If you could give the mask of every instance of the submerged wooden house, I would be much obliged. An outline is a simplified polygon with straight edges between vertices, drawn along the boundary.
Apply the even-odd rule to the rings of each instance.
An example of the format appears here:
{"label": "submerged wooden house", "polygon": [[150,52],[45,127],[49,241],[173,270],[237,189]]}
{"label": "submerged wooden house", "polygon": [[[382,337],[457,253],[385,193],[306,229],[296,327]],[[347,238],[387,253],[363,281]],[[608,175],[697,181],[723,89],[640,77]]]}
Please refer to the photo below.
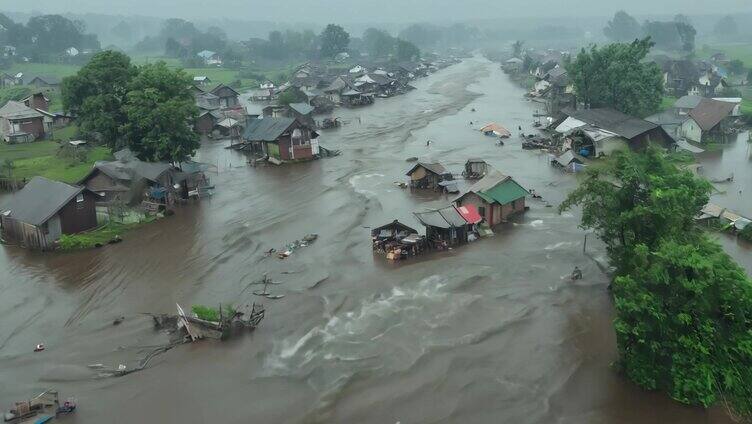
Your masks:
{"label": "submerged wooden house", "polygon": [[506,221],[509,217],[526,211],[525,199],[529,192],[509,176],[504,175],[495,170],[477,182],[465,193],[455,200],[455,204],[459,207],[469,205],[475,206],[488,225],[493,226]]}
{"label": "submerged wooden house", "polygon": [[430,246],[439,250],[467,242],[469,233],[472,225],[462,216],[454,206],[448,206],[441,209],[413,213],[418,221],[426,227],[426,238]]}
{"label": "submerged wooden house", "polygon": [[409,184],[411,188],[424,189],[432,189],[437,190],[442,188],[440,184],[441,182],[454,180],[451,174],[447,172],[443,165],[437,163],[417,162],[406,174],[410,179]]}
{"label": "submerged wooden house", "polygon": [[97,227],[97,218],[95,204],[99,196],[95,193],[81,186],[75,186],[41,177],[34,177],[23,189],[13,195],[0,210],[0,225],[4,238],[20,243],[24,247],[41,250],[51,250],[62,235],[79,233]]}
{"label": "submerged wooden house", "polygon": [[288,161],[301,161],[314,159],[319,156],[318,133],[297,119],[284,117],[268,117],[261,119],[251,120],[244,130],[243,137],[246,143],[250,143],[255,149],[271,159],[283,162]]}

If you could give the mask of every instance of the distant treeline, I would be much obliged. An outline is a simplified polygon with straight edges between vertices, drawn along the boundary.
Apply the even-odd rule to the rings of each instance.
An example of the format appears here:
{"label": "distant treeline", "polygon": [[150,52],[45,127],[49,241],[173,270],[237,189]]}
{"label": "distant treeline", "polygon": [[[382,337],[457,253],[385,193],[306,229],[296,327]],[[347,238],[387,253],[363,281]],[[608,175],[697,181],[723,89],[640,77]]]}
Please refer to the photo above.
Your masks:
{"label": "distant treeline", "polygon": [[[0,44],[2,51],[0,57],[6,66],[9,62],[27,60],[38,62],[69,61],[76,61],[78,56],[85,51],[95,51],[100,49],[100,45],[97,35],[86,32],[86,27],[83,22],[69,19],[60,15],[45,15],[33,16],[25,24],[14,21],[6,15],[0,13]],[[76,50],[68,50],[72,48]]]}

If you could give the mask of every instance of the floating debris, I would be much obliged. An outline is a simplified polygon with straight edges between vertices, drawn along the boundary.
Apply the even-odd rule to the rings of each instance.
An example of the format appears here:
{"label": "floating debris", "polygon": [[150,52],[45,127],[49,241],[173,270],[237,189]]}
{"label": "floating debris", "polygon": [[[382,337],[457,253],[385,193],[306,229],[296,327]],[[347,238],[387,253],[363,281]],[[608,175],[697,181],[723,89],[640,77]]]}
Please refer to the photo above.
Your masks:
{"label": "floating debris", "polygon": [[308,234],[300,240],[296,240],[288,244],[281,250],[277,254],[279,259],[285,259],[291,255],[296,249],[307,247],[314,242],[318,238],[318,234]]}

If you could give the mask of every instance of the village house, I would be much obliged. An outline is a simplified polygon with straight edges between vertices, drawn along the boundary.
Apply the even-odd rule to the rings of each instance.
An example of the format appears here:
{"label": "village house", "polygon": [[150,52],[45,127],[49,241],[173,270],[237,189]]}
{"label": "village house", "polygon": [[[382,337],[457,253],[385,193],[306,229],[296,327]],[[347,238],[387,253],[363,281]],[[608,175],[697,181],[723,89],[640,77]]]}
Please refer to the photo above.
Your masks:
{"label": "village house", "polygon": [[229,109],[242,108],[239,98],[239,94],[236,90],[224,84],[220,84],[210,91],[210,93],[218,97],[219,101],[219,107],[222,109]]}
{"label": "village house", "polygon": [[215,65],[217,66],[222,65],[222,61],[221,57],[219,53],[207,50],[204,50],[197,53],[196,55],[203,60],[205,65],[211,66]]}
{"label": "village house", "polygon": [[6,73],[0,73],[0,88],[2,88],[14,86],[18,84],[18,80],[13,76]]}
{"label": "village house", "polygon": [[97,195],[84,187],[71,185],[41,177],[34,177],[23,189],[13,195],[0,210],[0,223],[4,238],[18,242],[27,248],[43,250],[51,250],[63,234],[74,234],[92,229],[97,226],[95,203],[98,199]]}
{"label": "village house", "polygon": [[680,135],[689,140],[697,143],[715,141],[722,141],[725,135],[727,119],[734,110],[735,105],[732,103],[703,98],[696,107],[689,111],[686,119],[681,126]]}
{"label": "village house", "polygon": [[355,86],[353,81],[349,77],[343,76],[337,76],[332,82],[329,86],[323,89],[324,94],[335,104],[340,104],[342,101],[342,94],[350,90],[355,90]]}
{"label": "village house", "polygon": [[209,181],[204,172],[207,166],[191,161],[180,163],[179,169],[169,163],[157,162],[146,162],[139,159],[128,149],[124,149],[115,153],[115,161],[98,161],[88,174],[79,181],[79,185],[83,186],[99,195],[97,203],[101,205],[114,205],[135,206],[144,202],[164,206],[171,205],[180,199],[187,199],[200,194],[195,191],[204,189],[209,186]]}
{"label": "village house", "polygon": [[707,71],[698,80],[699,84],[700,94],[705,97],[713,97],[721,94],[726,87],[726,80],[714,71]]}
{"label": "village house", "polygon": [[23,80],[26,85],[33,86],[37,88],[55,88],[59,87],[61,81],[58,77],[50,76],[32,76],[24,75]]}
{"label": "village house", "polygon": [[242,138],[247,142],[254,146],[255,150],[263,153],[271,161],[276,162],[301,161],[314,159],[319,156],[318,134],[311,128],[294,118],[282,117],[266,117],[262,119],[251,120],[245,128]]}
{"label": "village house", "polygon": [[9,45],[5,45],[0,48],[2,52],[2,56],[6,58],[12,57],[16,56],[17,50],[15,46]]}
{"label": "village house", "polygon": [[21,100],[23,104],[30,108],[35,109],[38,111],[49,111],[49,107],[50,101],[42,92],[37,92]]}
{"label": "village house", "polygon": [[31,142],[37,139],[44,138],[46,134],[46,127],[44,115],[38,111],[27,106],[21,102],[13,101],[8,101],[0,110],[0,135],[2,135],[4,141],[10,144]]}
{"label": "village house", "polygon": [[581,171],[584,167],[584,158],[575,153],[571,149],[564,152],[557,156],[553,156],[551,159],[551,164],[555,166],[563,169],[567,172],[575,173]]}
{"label": "village house", "polygon": [[437,190],[441,188],[440,183],[444,181],[448,181],[453,180],[451,173],[447,172],[443,165],[437,163],[417,162],[406,174],[410,179],[409,184],[411,188],[422,189],[430,189]]}
{"label": "village house", "polygon": [[372,247],[374,251],[385,254],[387,259],[392,260],[400,260],[417,255],[422,252],[425,247],[425,237],[419,235],[417,230],[401,223],[397,220],[392,221],[394,222],[375,228],[371,230],[372,240]]}
{"label": "village house", "polygon": [[206,86],[210,84],[212,82],[210,78],[206,76],[194,76],[193,79],[194,84],[200,86]]}
{"label": "village house", "polygon": [[419,222],[426,227],[426,239],[431,247],[441,250],[467,242],[471,226],[457,210],[454,206],[448,206],[441,209],[413,213]]}
{"label": "village house", "polygon": [[316,128],[317,125],[313,117],[314,107],[308,104],[304,103],[292,103],[288,105],[288,116],[296,119],[304,124],[310,128]]}
{"label": "village house", "polygon": [[75,48],[77,47],[70,46],[72,47],[67,48],[64,53],[68,56],[71,57],[75,57],[79,55],[80,53],[79,49]]}
{"label": "village house", "polygon": [[512,216],[526,211],[525,199],[529,192],[516,182],[512,177],[506,176],[497,171],[493,171],[478,181],[463,194],[454,201],[458,207],[471,205],[475,207],[488,225],[495,226],[505,221]]}
{"label": "village house", "polygon": [[668,148],[673,145],[673,138],[658,124],[630,116],[610,108],[576,110],[564,109],[565,119],[555,127],[555,131],[568,137],[571,148],[578,154],[589,157],[609,155],[615,151],[627,148],[638,151],[645,149],[649,144],[654,144]]}

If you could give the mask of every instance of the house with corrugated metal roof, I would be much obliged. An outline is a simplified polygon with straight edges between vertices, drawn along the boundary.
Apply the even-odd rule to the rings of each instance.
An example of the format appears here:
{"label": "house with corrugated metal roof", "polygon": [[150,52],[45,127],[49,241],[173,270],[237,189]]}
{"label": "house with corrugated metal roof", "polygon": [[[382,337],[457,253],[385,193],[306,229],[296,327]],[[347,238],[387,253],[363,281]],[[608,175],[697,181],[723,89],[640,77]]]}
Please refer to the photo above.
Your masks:
{"label": "house with corrugated metal roof", "polygon": [[8,101],[0,110],[0,135],[4,141],[10,144],[30,142],[45,136],[46,130],[44,115],[38,111],[27,106],[21,102],[13,101]]}
{"label": "house with corrugated metal roof", "polygon": [[440,209],[413,213],[417,220],[426,227],[426,237],[430,246],[437,249],[442,249],[459,244],[467,242],[469,232],[471,227],[467,220],[462,216],[454,206],[448,206]]}
{"label": "house with corrugated metal roof", "polygon": [[260,151],[272,161],[277,161],[281,162],[311,160],[319,156],[318,133],[304,123],[294,118],[282,117],[266,117],[262,119],[250,120],[244,131],[243,136],[244,141],[251,144],[256,151]]}
{"label": "house with corrugated metal roof", "polygon": [[497,171],[493,171],[474,184],[463,194],[454,201],[457,206],[473,205],[477,208],[478,212],[491,227],[503,222],[514,215],[522,213],[526,210],[525,199],[529,192],[511,177],[504,175]]}

